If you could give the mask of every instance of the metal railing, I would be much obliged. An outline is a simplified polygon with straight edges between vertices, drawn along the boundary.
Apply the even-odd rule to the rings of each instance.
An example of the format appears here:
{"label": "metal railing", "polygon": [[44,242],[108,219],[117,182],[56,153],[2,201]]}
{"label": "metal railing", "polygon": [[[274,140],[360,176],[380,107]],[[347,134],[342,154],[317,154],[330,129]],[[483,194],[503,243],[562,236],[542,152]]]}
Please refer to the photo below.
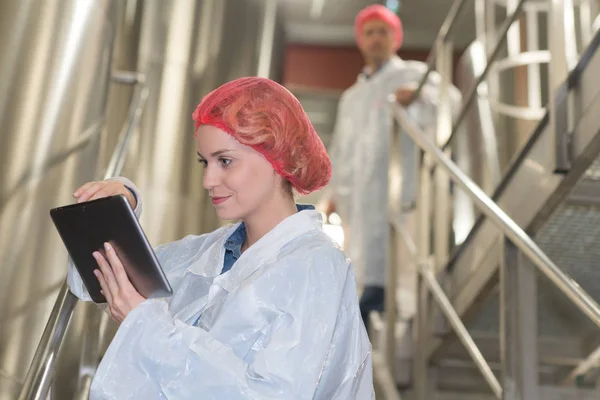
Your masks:
{"label": "metal railing", "polygon": [[[555,92],[564,82],[574,65],[573,58],[576,53],[573,30],[574,4],[569,0],[558,0],[545,3],[516,0],[507,3],[507,15],[497,31],[487,32],[478,29],[480,37],[488,33],[498,39],[487,45],[486,63],[467,92],[459,112],[452,116],[449,92],[452,79],[452,46],[450,35],[467,0],[455,0],[450,9],[427,60],[427,70],[417,86],[413,99],[421,96],[431,74],[437,72],[441,77],[436,144],[409,116],[396,102],[394,98],[390,98],[390,106],[395,120],[418,147],[421,153],[420,184],[428,188],[445,180],[455,182],[471,200],[476,208],[498,227],[504,236],[509,239],[521,253],[597,326],[600,327],[600,305],[592,298],[572,279],[554,264],[525,231],[514,221],[449,158],[449,148],[478,93],[479,86],[488,79],[492,71],[524,65],[549,63],[550,76],[547,82],[551,128],[556,131],[556,122],[560,117]],[[448,259],[447,253],[440,256],[434,251],[436,259],[431,258],[430,241],[434,236],[434,243],[443,242],[445,231],[431,233],[429,188],[417,200],[419,211],[419,250],[394,211],[390,214],[391,240],[399,233],[417,266],[421,282],[417,296],[432,296],[497,398],[502,399],[503,389],[439,283],[435,273]],[[525,9],[528,22],[542,8],[553,23],[548,26],[549,50],[543,52],[537,47],[519,55],[509,52],[509,57],[502,66],[496,65],[512,29]],[[394,336],[396,320],[395,312],[396,274],[397,263],[392,255],[388,271],[392,273],[386,285],[386,320],[381,329],[385,345],[387,369],[392,371],[395,360]],[[565,382],[572,382],[575,376],[586,372],[600,360],[600,348],[585,359],[569,376]],[[538,101],[532,101],[533,105],[529,109],[515,106],[510,109],[528,116],[535,115],[539,120],[541,107]],[[413,375],[418,399],[427,398],[427,387],[418,381],[418,372]],[[436,187],[436,201],[449,202],[448,186]],[[475,0],[476,13],[491,3],[496,0]],[[589,41],[591,36],[582,21],[581,29],[583,41]],[[426,332],[417,320],[418,341]],[[449,222],[442,217],[439,223],[436,209],[435,226]],[[418,314],[425,310],[418,308],[416,320],[429,317]],[[541,98],[541,86],[538,81],[536,95]],[[561,166],[561,154],[556,154],[557,165]],[[429,351],[417,345],[416,353]],[[580,0],[576,6],[581,6],[587,0]],[[433,170],[435,182],[430,182]],[[541,79],[539,73],[531,75]],[[446,192],[440,199],[440,192]],[[422,365],[415,368],[427,368]]]}
{"label": "metal railing", "polygon": [[[42,400],[46,399],[50,390],[59,352],[71,318],[78,300],[76,296],[71,293],[65,280],[58,295],[27,374],[18,400]],[[107,169],[103,179],[107,179],[120,174],[124,164],[129,144],[134,132],[138,129],[141,117],[149,92],[144,83],[144,77],[140,74],[128,72],[119,72],[113,76],[113,81],[120,83],[135,85],[128,112],[126,122],[122,129]]]}
{"label": "metal railing", "polygon": [[417,248],[412,238],[402,222],[395,219],[392,222],[394,228],[400,235],[409,253],[413,260],[417,265],[418,271],[429,290],[436,300],[448,320],[454,329],[459,339],[471,357],[495,395],[498,399],[502,399],[502,387],[462,321],[437,279],[432,268],[433,261],[430,259],[424,260],[420,259]]}
{"label": "metal railing", "polygon": [[478,209],[504,233],[527,258],[567,296],[583,313],[587,315],[594,324],[600,327],[600,305],[592,298],[572,279],[556,266],[552,260],[548,257],[522,228],[514,221],[465,174],[461,171],[459,167],[425,136],[424,132],[415,124],[401,107],[397,105],[394,98],[391,104],[395,118],[401,125],[404,130],[418,146],[422,150],[432,158],[437,166],[443,168],[450,176],[454,182],[458,184],[473,201]]}
{"label": "metal railing", "polygon": [[[473,201],[481,212],[501,230],[514,244],[538,269],[545,276],[581,310],[596,326],[600,327],[600,305],[572,279],[556,266],[552,261],[518,225],[491,199],[442,152],[410,118],[406,112],[392,98],[391,105],[396,119],[421,150],[431,157],[437,167],[442,168],[448,173],[454,182],[458,184]],[[439,285],[431,267],[431,262],[421,262],[420,273],[455,330],[459,338],[465,345],[467,349],[497,397],[501,399],[501,389],[496,379],[470,336],[450,302]],[[590,358],[598,357],[598,354],[592,354]],[[577,369],[575,373],[581,373],[582,369]]]}

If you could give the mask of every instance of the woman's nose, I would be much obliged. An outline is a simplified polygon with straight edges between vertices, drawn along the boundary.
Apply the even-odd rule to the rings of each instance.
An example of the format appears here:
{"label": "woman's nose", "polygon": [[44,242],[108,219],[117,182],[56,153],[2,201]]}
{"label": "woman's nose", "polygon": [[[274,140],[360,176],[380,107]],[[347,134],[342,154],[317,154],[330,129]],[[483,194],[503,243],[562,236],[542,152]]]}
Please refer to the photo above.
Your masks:
{"label": "woman's nose", "polygon": [[203,187],[208,190],[215,188],[218,184],[219,180],[217,171],[209,165],[205,168],[203,178]]}

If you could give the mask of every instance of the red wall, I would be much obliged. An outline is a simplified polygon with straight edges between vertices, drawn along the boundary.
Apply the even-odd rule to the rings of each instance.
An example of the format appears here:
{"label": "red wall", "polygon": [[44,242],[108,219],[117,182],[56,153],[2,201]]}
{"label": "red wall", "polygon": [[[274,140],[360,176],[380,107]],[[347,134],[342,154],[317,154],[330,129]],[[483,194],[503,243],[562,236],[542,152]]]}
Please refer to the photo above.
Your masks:
{"label": "red wall", "polygon": [[[289,44],[286,48],[284,64],[284,85],[290,88],[307,88],[323,90],[333,90],[340,91],[345,89],[353,84],[364,65],[362,56],[356,47],[334,47],[294,44]],[[425,61],[428,55],[429,50],[412,50],[408,49],[399,51],[400,58]]]}

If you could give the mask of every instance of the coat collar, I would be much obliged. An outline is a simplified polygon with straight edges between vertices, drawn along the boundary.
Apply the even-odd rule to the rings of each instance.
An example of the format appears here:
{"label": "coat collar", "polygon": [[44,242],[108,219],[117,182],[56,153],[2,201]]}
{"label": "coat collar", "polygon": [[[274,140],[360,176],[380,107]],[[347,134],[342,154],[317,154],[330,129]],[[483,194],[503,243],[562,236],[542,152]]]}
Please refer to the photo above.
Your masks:
{"label": "coat collar", "polygon": [[394,69],[393,68],[404,61],[397,55],[393,55],[390,59],[381,66],[377,71],[370,73],[365,66],[358,76],[357,82],[362,83],[377,80],[380,76],[384,75],[388,71]]}
{"label": "coat collar", "polygon": [[235,224],[230,227],[219,232],[219,236],[213,243],[202,255],[197,262],[193,263],[187,270],[191,273],[208,277],[214,277],[214,283],[217,283],[228,292],[234,291],[249,277],[269,261],[275,260],[284,246],[298,237],[311,231],[322,231],[322,218],[319,213],[313,210],[305,210],[294,214],[285,219],[244,252],[236,262],[235,267],[221,275],[223,264],[226,240],[239,227],[240,223]]}

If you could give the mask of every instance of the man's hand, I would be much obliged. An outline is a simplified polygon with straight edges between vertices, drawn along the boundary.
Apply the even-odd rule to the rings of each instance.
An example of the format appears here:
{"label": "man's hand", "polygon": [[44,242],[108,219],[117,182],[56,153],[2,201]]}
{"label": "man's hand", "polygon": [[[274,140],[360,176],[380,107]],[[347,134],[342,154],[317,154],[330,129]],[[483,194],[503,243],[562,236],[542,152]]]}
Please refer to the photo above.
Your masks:
{"label": "man's hand", "polygon": [[404,107],[406,107],[410,105],[413,101],[413,97],[416,90],[415,88],[399,88],[401,89],[397,89],[395,93],[396,97],[398,103]]}
{"label": "man's hand", "polygon": [[124,195],[127,199],[133,209],[135,209],[137,205],[135,198],[128,188],[125,187],[121,182],[114,180],[104,180],[106,181],[94,182],[88,182],[76,190],[73,195],[77,200],[78,203],[116,195]]}

